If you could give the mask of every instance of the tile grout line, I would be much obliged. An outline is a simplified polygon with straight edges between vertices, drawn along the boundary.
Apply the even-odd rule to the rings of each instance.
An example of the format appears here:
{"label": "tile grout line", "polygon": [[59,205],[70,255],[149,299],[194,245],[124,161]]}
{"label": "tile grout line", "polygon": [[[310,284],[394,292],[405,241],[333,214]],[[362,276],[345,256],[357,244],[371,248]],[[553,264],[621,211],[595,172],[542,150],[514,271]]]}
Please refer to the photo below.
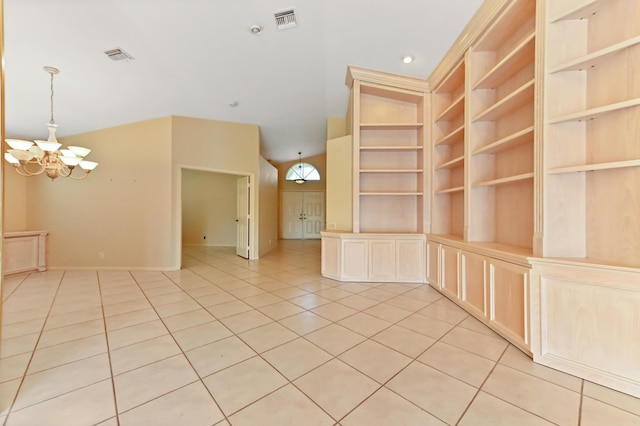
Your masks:
{"label": "tile grout line", "polygon": [[454,425],[459,425],[460,422],[464,417],[480,392],[482,388],[485,384],[498,365],[500,361],[508,349],[510,344],[509,342],[502,352],[500,356],[495,362],[493,366],[480,385],[475,389],[477,389],[474,395],[469,402],[466,407],[458,418]]}
{"label": "tile grout line", "polygon": [[[127,410],[123,413],[128,412],[145,404],[162,397],[197,382],[201,383],[207,391],[218,409],[223,416],[223,419],[228,421],[227,417],[205,384],[190,360],[181,346],[174,337],[173,334],[164,321],[164,319],[158,312],[155,305],[151,301],[138,280],[135,275],[131,274],[133,280],[138,287],[149,304],[156,314],[166,330],[168,334],[174,342],[182,355],[198,378],[192,382],[186,384],[149,400],[145,401],[138,405]],[[163,272],[161,274],[167,278],[172,283],[178,287],[183,292],[187,294],[182,288]],[[136,368],[137,369],[153,364],[153,363],[162,361],[161,359],[153,362]],[[164,360],[175,356],[175,355],[162,359]],[[121,413],[117,413],[118,419]],[[201,306],[194,298],[195,302]]]}
{"label": "tile grout line", "polygon": [[[12,413],[13,407],[19,395],[32,362],[36,352],[38,345],[43,333],[50,314],[61,286],[63,280],[66,272],[63,272],[60,277],[55,293],[53,295],[49,308],[45,317],[38,337],[35,343],[30,355],[29,360],[26,366],[18,387],[7,412],[3,425],[6,426],[9,419]],[[32,276],[29,273],[28,277]]]}
{"label": "tile grout line", "polygon": [[106,341],[107,353],[109,364],[110,379],[111,383],[113,399],[115,413],[115,417],[117,426],[120,426],[120,422],[118,406],[116,395],[115,380],[113,372],[113,368],[111,356],[111,349],[108,334],[104,309],[103,297],[102,292],[102,284],[100,279],[100,275],[98,271],[96,271],[96,275],[98,290],[99,291],[101,307],[105,341]]}

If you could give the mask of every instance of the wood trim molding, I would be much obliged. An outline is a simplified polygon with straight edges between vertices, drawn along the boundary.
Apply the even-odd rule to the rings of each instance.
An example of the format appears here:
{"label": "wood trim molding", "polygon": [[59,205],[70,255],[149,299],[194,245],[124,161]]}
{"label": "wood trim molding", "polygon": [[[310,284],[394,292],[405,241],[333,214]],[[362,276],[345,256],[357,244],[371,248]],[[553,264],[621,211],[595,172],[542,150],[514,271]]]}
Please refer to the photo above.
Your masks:
{"label": "wood trim molding", "polygon": [[425,79],[395,74],[388,73],[361,68],[353,66],[348,66],[347,74],[345,82],[346,85],[351,88],[354,80],[358,80],[362,82],[378,84],[408,90],[416,91],[425,93],[429,92],[429,84]]}
{"label": "wood trim molding", "polygon": [[453,69],[454,65],[463,59],[465,53],[469,48],[490,25],[491,21],[493,21],[511,0],[486,0],[480,7],[469,23],[465,27],[462,32],[438,65],[427,79],[428,83],[430,87],[436,87],[446,77],[449,70]]}

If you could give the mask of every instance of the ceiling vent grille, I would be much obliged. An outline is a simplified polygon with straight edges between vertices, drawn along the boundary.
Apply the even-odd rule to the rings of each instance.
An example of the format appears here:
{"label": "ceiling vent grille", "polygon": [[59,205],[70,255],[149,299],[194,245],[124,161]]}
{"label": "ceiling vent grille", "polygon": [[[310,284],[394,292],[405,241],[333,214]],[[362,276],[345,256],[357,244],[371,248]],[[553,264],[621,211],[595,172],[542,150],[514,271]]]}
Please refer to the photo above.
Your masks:
{"label": "ceiling vent grille", "polygon": [[278,30],[283,30],[293,28],[297,26],[295,13],[293,9],[283,11],[274,13],[274,15],[276,22]]}
{"label": "ceiling vent grille", "polygon": [[108,50],[104,52],[110,59],[117,62],[122,61],[129,61],[134,59],[133,56],[132,56],[123,50],[119,48],[115,48],[117,49]]}

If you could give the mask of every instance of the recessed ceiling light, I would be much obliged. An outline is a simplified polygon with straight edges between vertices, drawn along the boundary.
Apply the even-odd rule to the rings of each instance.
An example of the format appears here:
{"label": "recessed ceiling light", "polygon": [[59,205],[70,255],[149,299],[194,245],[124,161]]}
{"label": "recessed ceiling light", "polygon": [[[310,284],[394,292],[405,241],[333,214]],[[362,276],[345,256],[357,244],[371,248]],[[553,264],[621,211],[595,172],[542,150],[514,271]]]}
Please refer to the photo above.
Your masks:
{"label": "recessed ceiling light", "polygon": [[408,55],[403,57],[403,63],[407,64],[411,63],[415,59],[414,56]]}
{"label": "recessed ceiling light", "polygon": [[258,35],[262,33],[262,27],[259,25],[252,25],[250,28],[250,32],[255,35]]}

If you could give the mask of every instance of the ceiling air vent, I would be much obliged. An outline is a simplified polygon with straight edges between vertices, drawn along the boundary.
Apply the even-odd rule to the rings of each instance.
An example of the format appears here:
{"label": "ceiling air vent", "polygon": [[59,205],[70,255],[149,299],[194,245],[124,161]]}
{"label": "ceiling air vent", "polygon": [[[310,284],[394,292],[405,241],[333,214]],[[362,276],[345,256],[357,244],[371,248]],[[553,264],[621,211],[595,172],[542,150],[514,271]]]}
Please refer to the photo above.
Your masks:
{"label": "ceiling air vent", "polygon": [[274,13],[274,15],[276,22],[278,30],[283,30],[292,28],[296,27],[296,20],[295,13],[293,9],[283,11]]}
{"label": "ceiling air vent", "polygon": [[134,59],[133,56],[132,56],[123,50],[119,48],[114,49],[110,50],[104,52],[110,59],[117,62],[122,61],[129,61]]}

